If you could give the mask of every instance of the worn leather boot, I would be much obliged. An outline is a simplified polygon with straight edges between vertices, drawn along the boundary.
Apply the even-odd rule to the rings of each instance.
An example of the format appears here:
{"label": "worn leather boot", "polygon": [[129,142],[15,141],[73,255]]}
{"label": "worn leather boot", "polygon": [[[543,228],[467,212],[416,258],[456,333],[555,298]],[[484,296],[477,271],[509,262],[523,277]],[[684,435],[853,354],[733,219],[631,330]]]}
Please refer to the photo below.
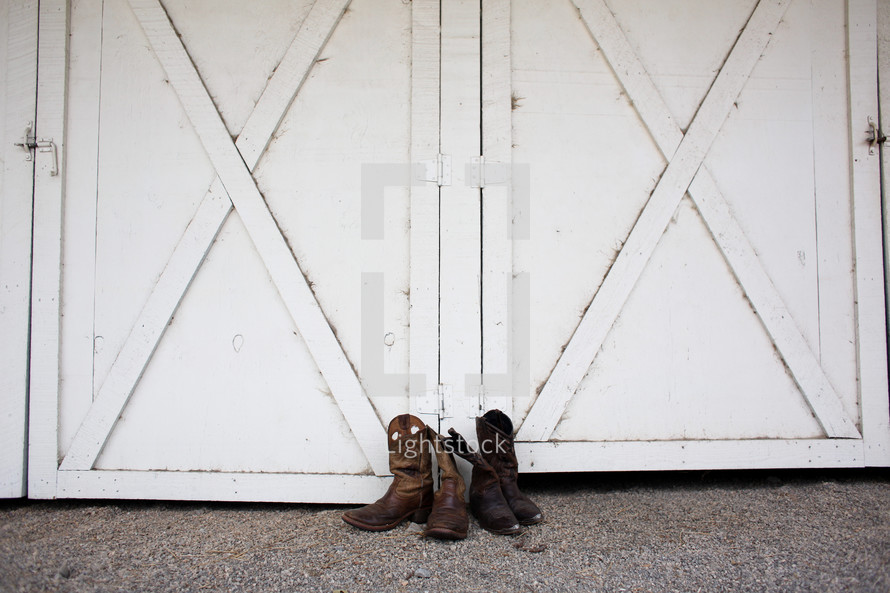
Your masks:
{"label": "worn leather boot", "polygon": [[424,535],[440,539],[458,540],[466,538],[469,523],[464,496],[466,486],[463,478],[457,468],[450,449],[443,438],[435,431],[427,426],[427,438],[434,448],[440,474],[440,485],[435,494],[431,513],[428,519]]}
{"label": "worn leather boot", "polygon": [[426,443],[426,427],[420,419],[405,413],[393,419],[388,427],[387,438],[390,456],[390,468],[395,478],[384,496],[374,503],[345,512],[342,516],[344,521],[358,528],[371,531],[382,531],[392,529],[408,518],[417,523],[425,523],[431,511],[433,500],[433,486],[429,443]]}
{"label": "worn leather boot", "polygon": [[479,522],[480,526],[490,532],[501,535],[512,535],[518,533],[521,528],[519,523],[509,506],[501,491],[500,482],[497,474],[490,464],[477,452],[472,450],[460,434],[452,429],[448,430],[451,437],[448,441],[449,446],[454,452],[471,463],[473,467],[469,494],[470,500],[470,510]]}
{"label": "worn leather boot", "polygon": [[477,434],[481,454],[497,474],[503,495],[521,525],[530,525],[542,522],[543,516],[539,507],[520,491],[517,484],[518,466],[514,445],[513,424],[507,415],[497,409],[486,412],[482,417],[476,417]]}

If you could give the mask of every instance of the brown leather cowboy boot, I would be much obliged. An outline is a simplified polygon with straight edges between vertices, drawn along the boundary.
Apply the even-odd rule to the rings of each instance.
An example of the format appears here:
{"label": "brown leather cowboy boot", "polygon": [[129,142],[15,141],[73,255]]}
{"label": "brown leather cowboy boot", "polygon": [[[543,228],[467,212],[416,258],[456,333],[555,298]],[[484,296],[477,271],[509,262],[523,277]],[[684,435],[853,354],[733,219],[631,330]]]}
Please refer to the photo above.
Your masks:
{"label": "brown leather cowboy boot", "polygon": [[358,528],[373,531],[382,531],[392,529],[408,518],[417,523],[424,523],[429,515],[433,501],[433,494],[430,449],[425,440],[426,428],[422,420],[408,414],[395,417],[391,422],[387,433],[390,456],[390,468],[395,478],[384,496],[374,503],[345,512],[342,516],[344,521]]}
{"label": "brown leather cowboy boot", "polygon": [[451,449],[473,465],[470,490],[470,509],[482,528],[499,535],[512,535],[518,533],[521,529],[518,521],[511,510],[501,491],[499,479],[495,471],[478,452],[472,450],[460,434],[452,429],[448,430],[451,438],[447,440]]}
{"label": "brown leather cowboy boot", "polygon": [[477,435],[481,454],[497,474],[503,495],[520,524],[527,525],[539,523],[544,518],[538,506],[519,490],[517,483],[518,473],[518,464],[515,452],[512,421],[502,411],[494,409],[487,412],[481,417],[476,418]]}
{"label": "brown leather cowboy boot", "polygon": [[446,444],[445,439],[435,431],[427,426],[427,437],[434,448],[440,473],[440,485],[435,494],[431,513],[428,519],[424,535],[440,539],[449,539],[454,540],[467,538],[468,522],[469,522],[464,498],[465,482],[455,464],[451,450]]}

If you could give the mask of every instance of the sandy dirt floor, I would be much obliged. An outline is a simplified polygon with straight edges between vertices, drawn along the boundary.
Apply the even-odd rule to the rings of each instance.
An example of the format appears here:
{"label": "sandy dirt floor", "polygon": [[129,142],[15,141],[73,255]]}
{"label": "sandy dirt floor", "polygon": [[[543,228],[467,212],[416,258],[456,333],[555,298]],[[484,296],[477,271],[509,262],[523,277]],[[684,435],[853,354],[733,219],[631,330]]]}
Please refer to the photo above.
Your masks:
{"label": "sandy dirt floor", "polygon": [[140,501],[0,501],[0,592],[28,591],[100,592],[211,591],[290,592],[554,591],[800,591],[890,592],[890,474],[887,470],[815,471],[711,472],[523,476],[522,487],[543,509],[547,520],[515,537],[495,536],[481,530],[472,519],[468,539],[451,543],[422,538],[417,525],[406,523],[387,533],[366,533],[346,525],[339,516],[346,507],[310,505],[152,502]]}

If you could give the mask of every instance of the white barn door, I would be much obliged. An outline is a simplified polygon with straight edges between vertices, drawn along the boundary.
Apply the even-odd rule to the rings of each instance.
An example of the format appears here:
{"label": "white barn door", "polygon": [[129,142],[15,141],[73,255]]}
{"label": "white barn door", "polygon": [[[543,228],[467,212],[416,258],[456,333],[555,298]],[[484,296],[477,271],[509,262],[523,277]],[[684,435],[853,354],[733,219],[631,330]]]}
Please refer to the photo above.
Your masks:
{"label": "white barn door", "polygon": [[74,3],[42,1],[41,39],[54,44],[41,54],[41,76],[57,86],[46,90],[46,126],[58,141],[58,175],[38,177],[38,230],[35,237],[34,360],[32,367],[30,476],[31,496],[163,498],[344,502],[369,500],[386,490],[389,472],[384,422],[416,406],[420,395],[436,386],[437,347],[438,185],[423,163],[435,160],[438,150],[439,2],[381,2],[373,0],[282,0],[271,2],[148,0],[90,0]]}
{"label": "white barn door", "polygon": [[525,471],[852,466],[890,462],[883,302],[878,154],[868,140],[869,120],[877,124],[874,1],[812,2],[805,0],[697,1],[569,0],[545,3],[517,0],[483,2],[483,143],[486,171],[483,193],[483,349],[487,399],[512,406]]}
{"label": "white barn door", "polygon": [[157,0],[43,0],[38,123],[59,150],[36,165],[29,486],[31,496],[228,499],[344,502],[374,499],[388,485],[384,422],[409,409],[433,424],[471,432],[473,416],[497,406],[515,418],[523,471],[876,465],[890,462],[878,163],[866,133],[876,116],[874,0],[779,0],[638,2],[631,0],[481,1],[282,0],[264,3]]}

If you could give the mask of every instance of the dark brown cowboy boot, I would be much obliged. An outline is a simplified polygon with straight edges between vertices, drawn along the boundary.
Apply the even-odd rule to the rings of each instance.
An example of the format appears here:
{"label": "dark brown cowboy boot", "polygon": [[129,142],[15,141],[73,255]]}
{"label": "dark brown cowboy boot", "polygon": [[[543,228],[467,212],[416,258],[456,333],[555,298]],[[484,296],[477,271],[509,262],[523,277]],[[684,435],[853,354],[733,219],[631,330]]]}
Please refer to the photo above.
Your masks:
{"label": "dark brown cowboy boot", "polygon": [[529,525],[541,522],[544,517],[538,506],[519,490],[517,483],[518,473],[518,464],[514,447],[513,425],[508,416],[499,410],[491,410],[476,419],[477,436],[481,453],[497,474],[503,495],[520,524]]}
{"label": "dark brown cowboy boot", "polygon": [[512,535],[518,533],[521,529],[518,521],[511,510],[501,491],[499,479],[495,471],[480,454],[472,450],[460,434],[452,429],[448,430],[451,438],[447,440],[449,448],[473,465],[470,490],[470,510],[477,519],[481,527],[493,533],[501,535]]}
{"label": "dark brown cowboy boot", "polygon": [[422,420],[407,414],[395,417],[391,422],[387,433],[390,456],[390,468],[394,476],[393,482],[384,496],[374,503],[345,512],[342,516],[344,521],[358,528],[373,531],[382,531],[392,529],[408,518],[417,523],[424,523],[429,515],[433,501],[433,493],[430,449],[425,440],[426,428]]}
{"label": "dark brown cowboy boot", "polygon": [[456,466],[450,449],[443,438],[435,431],[427,426],[427,438],[434,447],[440,473],[440,484],[439,489],[435,494],[431,513],[428,520],[424,535],[440,539],[449,539],[454,540],[467,538],[468,522],[469,522],[464,498],[465,482]]}

